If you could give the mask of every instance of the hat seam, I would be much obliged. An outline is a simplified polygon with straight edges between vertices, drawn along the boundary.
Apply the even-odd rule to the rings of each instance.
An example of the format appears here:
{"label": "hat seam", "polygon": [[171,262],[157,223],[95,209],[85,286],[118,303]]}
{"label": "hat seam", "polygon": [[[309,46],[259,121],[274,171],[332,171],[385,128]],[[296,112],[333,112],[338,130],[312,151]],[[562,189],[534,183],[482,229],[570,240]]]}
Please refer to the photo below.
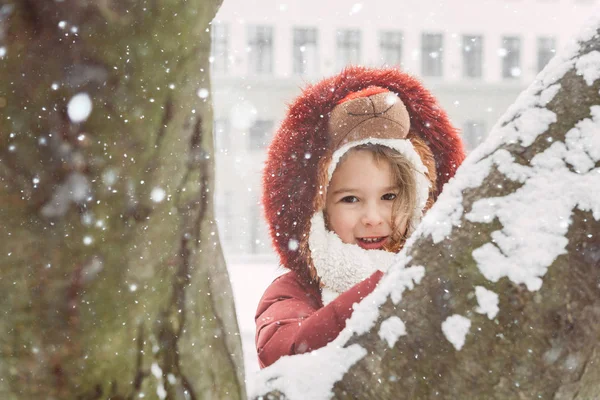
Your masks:
{"label": "hat seam", "polygon": [[[356,129],[363,124],[373,119],[377,118],[381,118],[392,123],[396,124],[401,127],[399,128],[406,129],[406,127],[405,127],[398,122],[386,117],[382,116],[377,116],[373,115],[375,116],[369,117],[369,118],[359,122],[359,123],[346,132],[343,137],[339,142],[340,143],[354,130]],[[404,139],[406,138],[401,138]]]}

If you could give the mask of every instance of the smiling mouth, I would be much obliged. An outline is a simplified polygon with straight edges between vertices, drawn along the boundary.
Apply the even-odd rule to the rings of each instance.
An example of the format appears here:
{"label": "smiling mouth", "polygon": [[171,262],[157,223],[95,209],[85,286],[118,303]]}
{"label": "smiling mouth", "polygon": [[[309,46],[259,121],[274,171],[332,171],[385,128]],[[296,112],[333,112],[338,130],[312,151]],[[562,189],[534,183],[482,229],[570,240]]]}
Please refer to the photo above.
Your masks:
{"label": "smiling mouth", "polygon": [[357,238],[357,243],[361,248],[369,250],[374,249],[379,249],[383,248],[384,245],[388,236],[381,236],[379,237],[371,237]]}

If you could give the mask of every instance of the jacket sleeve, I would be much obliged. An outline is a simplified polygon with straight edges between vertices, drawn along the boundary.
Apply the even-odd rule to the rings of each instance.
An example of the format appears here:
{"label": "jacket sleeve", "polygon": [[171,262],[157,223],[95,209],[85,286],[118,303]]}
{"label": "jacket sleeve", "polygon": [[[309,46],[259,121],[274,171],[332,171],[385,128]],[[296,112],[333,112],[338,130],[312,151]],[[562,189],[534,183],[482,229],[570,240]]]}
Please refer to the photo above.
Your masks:
{"label": "jacket sleeve", "polygon": [[282,282],[274,281],[266,291],[259,304],[256,317],[257,330],[256,335],[256,345],[261,368],[266,367],[285,355],[299,354],[321,348],[337,337],[344,328],[347,320],[353,313],[352,305],[360,301],[372,292],[383,275],[381,271],[377,271],[368,278],[357,284],[340,295],[326,306],[322,307],[297,283],[293,285]]}

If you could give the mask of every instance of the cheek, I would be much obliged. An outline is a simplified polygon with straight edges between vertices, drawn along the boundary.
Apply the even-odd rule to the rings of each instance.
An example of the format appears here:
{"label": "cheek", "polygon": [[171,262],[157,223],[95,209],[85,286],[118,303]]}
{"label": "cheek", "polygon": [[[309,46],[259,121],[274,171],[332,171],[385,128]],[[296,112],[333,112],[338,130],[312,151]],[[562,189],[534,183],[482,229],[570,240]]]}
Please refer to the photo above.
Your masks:
{"label": "cheek", "polygon": [[404,215],[401,215],[396,218],[394,222],[396,227],[399,227],[398,231],[403,233],[405,232],[408,225],[408,217]]}
{"label": "cheek", "polygon": [[326,222],[327,228],[332,231],[336,231],[341,226],[342,222],[341,214],[338,209],[337,210],[335,206],[327,209]]}
{"label": "cheek", "polygon": [[349,210],[341,210],[340,207],[333,207],[327,214],[328,225],[327,228],[335,233],[345,242],[354,239],[354,234],[353,229],[355,225],[353,221],[352,212]]}
{"label": "cheek", "polygon": [[402,217],[398,215],[397,214],[395,219],[393,219],[394,214],[393,211],[393,206],[388,203],[382,205],[380,209],[380,214],[385,223],[391,227],[392,226],[397,226],[402,223]]}

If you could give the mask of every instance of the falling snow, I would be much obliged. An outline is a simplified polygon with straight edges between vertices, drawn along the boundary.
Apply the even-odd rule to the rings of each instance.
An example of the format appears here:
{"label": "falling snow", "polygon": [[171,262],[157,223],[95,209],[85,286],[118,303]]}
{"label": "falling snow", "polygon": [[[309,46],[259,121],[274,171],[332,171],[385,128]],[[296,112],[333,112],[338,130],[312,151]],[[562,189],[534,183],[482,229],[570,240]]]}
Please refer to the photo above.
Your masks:
{"label": "falling snow", "polygon": [[153,202],[158,203],[162,202],[165,199],[166,195],[166,191],[160,187],[156,187],[152,189],[150,196]]}
{"label": "falling snow", "polygon": [[288,249],[291,251],[295,251],[298,249],[299,245],[298,241],[294,239],[290,239],[288,243]]}
{"label": "falling snow", "polygon": [[202,99],[206,99],[209,95],[209,93],[208,89],[204,88],[202,88],[197,91],[197,93],[198,97]]}
{"label": "falling snow", "polygon": [[91,99],[87,93],[79,93],[72,97],[67,106],[67,111],[68,115],[72,122],[77,123],[84,122],[89,116],[92,110],[92,103]]}

